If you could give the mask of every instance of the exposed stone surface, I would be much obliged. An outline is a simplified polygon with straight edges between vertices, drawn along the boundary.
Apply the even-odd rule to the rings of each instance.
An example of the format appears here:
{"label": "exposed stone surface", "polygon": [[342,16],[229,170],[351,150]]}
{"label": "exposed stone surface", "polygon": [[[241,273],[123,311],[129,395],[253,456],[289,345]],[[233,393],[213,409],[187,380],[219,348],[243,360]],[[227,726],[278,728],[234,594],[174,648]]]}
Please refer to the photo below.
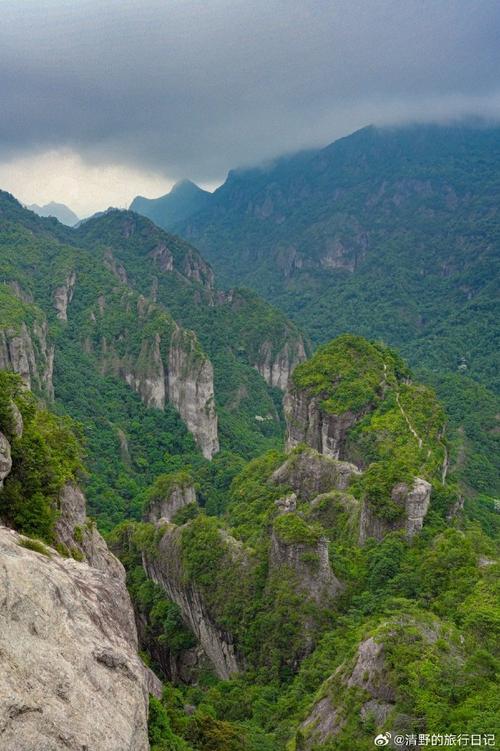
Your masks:
{"label": "exposed stone surface", "polygon": [[64,282],[54,290],[53,297],[53,301],[56,311],[56,315],[59,320],[67,321],[67,309],[73,298],[76,281],[76,273],[72,270],[67,276]]}
{"label": "exposed stone surface", "polygon": [[104,266],[117,278],[120,283],[125,284],[128,282],[126,270],[122,262],[116,259],[115,258],[111,249],[107,249],[104,254]]}
{"label": "exposed stone surface", "polygon": [[141,648],[147,652],[159,667],[165,679],[174,684],[193,685],[197,683],[201,672],[205,672],[211,670],[211,664],[200,645],[179,651],[170,649],[169,644],[151,635],[147,614],[136,611],[136,622]]}
{"label": "exposed stone surface", "polygon": [[320,409],[320,397],[310,396],[305,392],[298,390],[293,385],[286,390],[284,402],[284,409],[287,426],[286,446],[289,451],[301,443],[305,443],[319,452],[337,459],[345,457],[345,447],[348,430],[361,418],[363,413],[356,413],[349,411],[339,415],[329,414]]}
{"label": "exposed stone surface", "polygon": [[305,595],[318,603],[322,603],[326,606],[329,598],[333,597],[342,590],[342,585],[333,572],[330,564],[327,539],[323,536],[314,544],[295,542],[290,543],[281,539],[274,529],[271,536],[269,556],[270,573],[284,567],[291,569],[296,574],[298,585]]}
{"label": "exposed stone surface", "polygon": [[[167,400],[176,408],[205,457],[210,459],[219,450],[217,417],[214,398],[213,369],[211,362],[201,349],[195,334],[175,324],[170,319],[159,323],[161,330],[142,338],[139,353],[132,354],[133,348],[120,355],[114,342],[102,335],[98,341],[98,356],[102,372],[116,374],[140,395],[143,402],[149,407],[164,410]],[[146,325],[159,310],[151,302],[140,296],[137,301],[138,315]],[[128,298],[124,298],[124,305],[131,303]]]}
{"label": "exposed stone surface", "polygon": [[3,486],[3,482],[6,476],[10,473],[12,466],[11,450],[9,441],[7,439],[4,434],[0,432],[0,488],[4,487]]}
{"label": "exposed stone surface", "polygon": [[30,328],[23,322],[18,330],[12,328],[0,329],[0,369],[13,371],[19,374],[27,387],[41,393],[49,399],[53,400],[53,369],[54,349],[52,345],[47,343],[47,325],[45,320],[41,323],[35,321]]}
{"label": "exposed stone surface", "polygon": [[[360,642],[354,659],[347,661],[337,669],[323,685],[319,699],[315,702],[307,717],[299,727],[296,739],[296,751],[308,751],[335,738],[342,730],[346,715],[352,718],[353,708],[345,697],[349,691],[361,692],[365,699],[359,710],[359,717],[361,721],[371,717],[375,721],[376,733],[386,726],[386,722],[395,708],[396,698],[396,689],[391,680],[391,673],[386,663],[386,646],[394,639],[401,640],[401,629],[415,633],[414,640],[421,639],[423,643],[434,643],[440,635],[439,623],[423,623],[410,616],[398,616],[392,622],[384,623],[376,636],[370,636]],[[404,716],[400,715],[393,718],[393,730],[401,721]],[[407,718],[406,727],[414,722],[416,718]]]}
{"label": "exposed stone surface", "polygon": [[287,388],[290,376],[296,365],[305,360],[307,356],[306,353],[303,340],[300,338],[295,340],[286,341],[280,350],[275,353],[272,341],[267,340],[262,343],[259,349],[257,361],[253,364],[269,386],[276,387],[284,391]]}
{"label": "exposed stone surface", "polygon": [[165,498],[156,499],[150,503],[146,513],[146,520],[153,523],[161,521],[171,522],[177,511],[191,504],[196,503],[196,493],[194,487],[190,485],[173,484]]}
{"label": "exposed stone surface", "polygon": [[[158,554],[154,555],[143,554],[143,565],[149,577],[162,586],[169,598],[179,606],[184,621],[196,637],[213,666],[218,677],[224,680],[239,672],[241,668],[237,658],[232,635],[217,624],[209,613],[202,594],[193,582],[187,582],[182,562],[182,554],[180,538],[181,529],[171,524],[166,530],[158,546]],[[238,546],[235,540],[235,556]]]}
{"label": "exposed stone surface", "polygon": [[55,530],[58,541],[71,550],[75,548],[81,552],[89,564],[112,577],[116,577],[125,582],[125,573],[122,565],[118,560],[109,550],[104,540],[96,528],[94,523],[86,518],[86,499],[79,487],[69,482],[63,486],[59,496],[59,504],[60,516],[55,525]]}
{"label": "exposed stone surface", "polygon": [[22,415],[20,411],[15,402],[11,402],[10,407],[12,422],[11,429],[12,427],[12,434],[17,437],[21,436],[24,428]]}
{"label": "exposed stone surface", "polygon": [[20,537],[11,530],[0,526],[0,745],[3,751],[123,751],[144,751],[148,750],[147,723],[148,690],[159,690],[154,677],[145,669],[137,655],[137,638],[131,603],[122,578],[112,576],[85,563],[61,558],[53,550],[50,557],[19,546]]}
{"label": "exposed stone surface", "polygon": [[165,373],[161,352],[161,337],[158,333],[152,338],[142,340],[139,357],[136,363],[131,363],[129,367],[124,369],[124,379],[141,397],[144,403],[148,406],[163,410],[165,405],[166,396]]}
{"label": "exposed stone surface", "polygon": [[189,430],[193,435],[204,456],[209,459],[219,450],[217,427],[217,417],[214,398],[213,369],[211,362],[201,351],[195,336],[192,332],[176,327],[172,336],[168,357],[168,396],[171,403],[176,407]]}
{"label": "exposed stone surface", "polygon": [[350,478],[354,475],[360,474],[356,466],[348,462],[339,461],[319,453],[315,449],[305,448],[298,453],[292,454],[272,475],[270,479],[271,483],[288,485],[295,491],[302,500],[310,500],[320,494],[335,490],[343,490],[347,488]]}
{"label": "exposed stone surface", "polygon": [[403,512],[399,518],[394,521],[388,521],[375,513],[368,501],[364,502],[361,512],[359,541],[362,545],[369,537],[380,540],[389,532],[399,529],[404,529],[407,537],[410,539],[422,529],[423,523],[429,507],[432,488],[430,483],[420,478],[415,478],[413,485],[410,489],[405,483],[398,483],[392,490],[392,500],[402,508]]}

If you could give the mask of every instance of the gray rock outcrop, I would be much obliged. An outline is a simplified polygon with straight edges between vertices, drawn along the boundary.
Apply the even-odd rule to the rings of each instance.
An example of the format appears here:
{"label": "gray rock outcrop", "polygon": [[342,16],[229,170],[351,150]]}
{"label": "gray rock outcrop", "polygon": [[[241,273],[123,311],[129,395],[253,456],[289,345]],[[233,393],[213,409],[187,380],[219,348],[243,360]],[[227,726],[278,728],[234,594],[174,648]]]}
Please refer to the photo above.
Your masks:
{"label": "gray rock outcrop", "polygon": [[241,667],[238,661],[232,635],[216,623],[208,609],[202,593],[194,582],[187,582],[182,561],[181,528],[171,525],[166,528],[163,536],[159,543],[157,554],[153,555],[147,553],[143,553],[143,565],[148,576],[162,587],[170,599],[179,607],[184,621],[194,634],[206,655],[212,664],[218,677],[225,681],[240,671]]}
{"label": "gray rock outcrop", "polygon": [[328,548],[328,541],[324,536],[312,543],[290,541],[284,540],[274,528],[271,535],[269,555],[269,565],[270,573],[276,572],[285,567],[293,571],[297,581],[297,585],[306,597],[312,599],[318,604],[322,603],[326,606],[328,599],[338,594],[343,588],[341,583],[334,574],[330,564]]}
{"label": "gray rock outcrop", "polygon": [[195,488],[191,485],[184,485],[175,483],[170,489],[168,493],[165,497],[152,500],[149,505],[146,514],[146,520],[152,523],[171,522],[178,511],[187,506],[196,503],[196,495]]}
{"label": "gray rock outcrop", "polygon": [[409,719],[415,722],[415,718],[395,714],[397,694],[393,673],[387,659],[388,646],[392,640],[403,641],[407,631],[412,634],[413,643],[420,641],[423,646],[434,643],[439,636],[440,627],[438,622],[425,623],[409,615],[400,616],[381,624],[375,635],[363,639],[359,644],[354,658],[345,662],[325,681],[317,698],[306,717],[299,727],[296,737],[296,751],[309,751],[330,742],[342,732],[348,717],[352,723],[355,709],[349,699],[357,698],[359,715],[358,723],[361,727],[369,719],[375,723],[375,734],[387,727],[387,721],[392,717],[393,729],[402,722],[406,728]]}
{"label": "gray rock outcrop", "polygon": [[0,370],[9,370],[18,373],[28,388],[39,392],[51,401],[54,395],[53,380],[54,347],[47,340],[47,321],[35,321],[29,329],[24,321],[18,329],[10,328],[0,329]]}
{"label": "gray rock outcrop", "polygon": [[422,478],[415,478],[412,488],[404,483],[399,483],[392,488],[391,498],[402,510],[401,516],[393,521],[389,521],[377,514],[375,509],[371,506],[368,500],[364,501],[361,512],[359,541],[361,545],[369,538],[380,540],[391,531],[403,529],[408,539],[414,537],[422,528],[425,517],[429,508],[432,488],[431,484]]}
{"label": "gray rock outcrop", "polygon": [[122,565],[110,551],[95,525],[86,515],[86,499],[79,487],[72,483],[68,482],[63,487],[59,495],[59,510],[60,514],[55,526],[56,537],[59,543],[66,546],[69,551],[78,550],[89,564],[112,577],[116,577],[124,581],[124,570]]}
{"label": "gray rock outcrop", "polygon": [[67,309],[73,298],[76,281],[76,273],[72,271],[68,273],[68,274],[63,283],[54,290],[53,295],[53,301],[56,312],[56,317],[60,320],[67,321]]}
{"label": "gray rock outcrop", "polygon": [[168,399],[176,408],[195,439],[205,458],[211,459],[219,449],[217,426],[218,422],[215,408],[213,374],[213,368],[211,362],[202,352],[194,334],[177,326],[173,332],[168,355]]}
{"label": "gray rock outcrop", "polygon": [[9,441],[7,439],[4,434],[0,432],[0,490],[3,486],[3,482],[5,478],[10,473],[12,466],[11,450]]}
{"label": "gray rock outcrop", "polygon": [[284,400],[284,409],[287,426],[286,443],[287,450],[291,450],[301,443],[305,443],[319,452],[336,459],[345,458],[345,448],[348,430],[365,414],[348,411],[338,415],[327,413],[320,408],[321,397],[311,396],[291,385],[286,392]]}
{"label": "gray rock outcrop", "polygon": [[122,577],[112,576],[83,562],[62,558],[52,549],[45,555],[22,546],[22,538],[12,530],[0,526],[0,660],[0,745],[3,751],[80,751],[84,749],[104,751],[132,750],[145,751],[149,748],[147,729],[148,691],[159,689],[155,679],[143,666],[137,654],[137,638],[131,603]]}
{"label": "gray rock outcrop", "polygon": [[290,486],[302,500],[311,500],[318,495],[334,490],[345,490],[348,486],[351,477],[360,474],[356,466],[348,462],[339,461],[310,448],[304,448],[299,452],[295,452],[271,475],[270,482]]}
{"label": "gray rock outcrop", "polygon": [[288,385],[291,374],[296,366],[307,358],[303,340],[300,338],[296,340],[286,341],[280,350],[275,353],[272,341],[267,340],[262,343],[259,349],[257,359],[254,366],[269,386],[276,387],[285,392]]}

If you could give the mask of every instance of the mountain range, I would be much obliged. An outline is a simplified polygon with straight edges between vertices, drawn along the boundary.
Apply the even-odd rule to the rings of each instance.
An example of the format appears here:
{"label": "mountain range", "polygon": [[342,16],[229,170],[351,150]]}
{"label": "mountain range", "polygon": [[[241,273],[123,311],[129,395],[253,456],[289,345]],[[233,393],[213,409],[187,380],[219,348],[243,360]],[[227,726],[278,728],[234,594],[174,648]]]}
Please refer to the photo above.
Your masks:
{"label": "mountain range", "polygon": [[287,157],[261,168],[231,171],[225,184],[211,195],[185,180],[157,202],[136,198],[131,211],[108,209],[70,227],[26,209],[11,194],[0,191],[0,745],[8,751],[82,751],[367,751],[377,745],[428,745],[426,738],[475,739],[494,747],[499,715],[498,670],[498,436],[497,351],[499,130],[491,128],[418,127],[393,130],[365,129],[324,149]]}
{"label": "mountain range", "polygon": [[211,195],[206,207],[201,210],[193,203],[190,216],[161,215],[161,200],[135,207],[145,213],[155,211],[155,222],[183,236],[199,248],[224,284],[247,284],[285,312],[318,344],[346,331],[385,341],[398,348],[424,380],[436,387],[451,415],[456,441],[456,457],[471,454],[466,474],[471,485],[497,494],[499,469],[493,458],[496,452],[492,438],[498,431],[499,398],[498,363],[498,243],[500,220],[497,200],[500,178],[500,128],[468,126],[420,126],[381,129],[369,126],[324,148],[282,158],[261,168],[231,171],[224,184]]}
{"label": "mountain range", "polygon": [[53,202],[51,202],[42,206],[35,204],[28,205],[27,208],[42,217],[53,217],[63,224],[70,226],[74,226],[79,221],[79,217],[68,207],[64,204]]}

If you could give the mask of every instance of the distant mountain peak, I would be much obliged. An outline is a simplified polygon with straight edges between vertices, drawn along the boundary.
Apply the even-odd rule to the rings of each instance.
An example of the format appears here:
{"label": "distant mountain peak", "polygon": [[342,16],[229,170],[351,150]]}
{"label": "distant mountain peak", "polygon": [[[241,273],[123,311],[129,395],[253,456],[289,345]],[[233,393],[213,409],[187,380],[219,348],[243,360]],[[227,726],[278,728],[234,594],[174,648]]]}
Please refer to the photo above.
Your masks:
{"label": "distant mountain peak", "polygon": [[176,182],[171,189],[169,195],[185,193],[184,194],[191,193],[189,194],[198,193],[205,193],[208,191],[205,191],[192,181],[189,179],[185,178]]}
{"label": "distant mountain peak", "polygon": [[207,207],[212,198],[212,194],[204,190],[189,179],[182,179],[174,184],[170,192],[156,199],[149,199],[138,195],[130,204],[130,210],[147,217],[164,229],[170,230],[178,223],[187,219],[194,214]]}
{"label": "distant mountain peak", "polygon": [[54,217],[63,224],[71,227],[79,221],[79,217],[67,206],[63,204],[52,201],[42,206],[35,204],[28,205],[27,208],[42,217]]}

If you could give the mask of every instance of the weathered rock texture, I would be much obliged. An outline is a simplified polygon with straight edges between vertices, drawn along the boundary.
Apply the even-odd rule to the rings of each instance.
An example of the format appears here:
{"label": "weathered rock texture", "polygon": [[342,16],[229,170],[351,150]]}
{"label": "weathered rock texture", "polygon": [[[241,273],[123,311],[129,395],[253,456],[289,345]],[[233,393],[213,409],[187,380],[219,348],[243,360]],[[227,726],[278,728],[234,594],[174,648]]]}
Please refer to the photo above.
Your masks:
{"label": "weathered rock texture", "polygon": [[196,493],[194,487],[191,485],[174,484],[169,490],[168,494],[163,498],[159,498],[151,501],[146,513],[146,520],[152,523],[163,522],[171,522],[176,513],[181,509],[191,504],[196,503]]}
{"label": "weathered rock texture", "polygon": [[[96,330],[93,339],[84,344],[86,351],[94,353],[98,359],[102,373],[112,373],[121,378],[140,395],[143,402],[149,407],[163,410],[168,401],[176,408],[205,457],[210,459],[219,450],[217,417],[214,396],[213,369],[211,362],[202,350],[194,333],[179,326],[153,303],[140,296],[136,300],[126,291],[120,304],[128,314],[133,304],[137,307],[138,326],[145,331],[138,350],[125,337],[119,342],[111,341],[108,336],[99,333],[99,327],[106,315],[106,301],[102,300],[92,319]],[[157,329],[156,333],[151,333],[152,326]]]}
{"label": "weathered rock texture", "polygon": [[215,408],[213,378],[213,368],[211,362],[201,351],[195,336],[192,332],[176,327],[173,334],[168,355],[168,394],[170,402],[176,407],[189,430],[193,435],[204,456],[209,459],[219,450],[219,444],[217,430],[217,416]]}
{"label": "weathered rock texture", "polygon": [[60,516],[56,522],[55,529],[57,540],[71,551],[78,550],[89,564],[112,577],[124,578],[124,571],[120,562],[109,550],[104,540],[96,528],[94,523],[86,518],[86,499],[79,487],[69,482],[63,486],[59,496],[59,506]]}
{"label": "weathered rock texture", "polygon": [[151,579],[161,585],[170,599],[179,607],[184,621],[194,634],[213,666],[218,677],[224,680],[239,672],[241,667],[238,661],[232,635],[217,624],[209,611],[199,588],[192,582],[187,582],[182,561],[181,528],[172,525],[168,527],[159,543],[157,554],[152,555],[145,553],[143,557],[143,564],[146,572]]}
{"label": "weathered rock texture", "polygon": [[345,412],[339,415],[331,414],[322,411],[320,407],[320,397],[309,396],[307,393],[292,386],[286,392],[284,402],[284,409],[287,426],[286,445],[287,449],[291,449],[304,442],[321,453],[332,457],[336,459],[345,458],[345,449],[348,430],[361,418],[364,413]]}
{"label": "weathered rock texture", "polygon": [[67,309],[73,298],[76,281],[76,273],[72,270],[67,276],[62,285],[58,286],[54,291],[53,296],[53,301],[56,312],[56,317],[60,320],[67,321]]}
{"label": "weathered rock texture", "polygon": [[137,638],[131,603],[122,577],[112,576],[85,563],[61,558],[53,551],[47,556],[20,546],[20,537],[13,531],[0,526],[0,746],[3,751],[111,751],[144,751],[148,750],[147,723],[148,690],[152,690],[154,681],[137,656]]}
{"label": "weathered rock texture", "polygon": [[391,496],[393,501],[401,507],[402,513],[399,518],[391,522],[376,514],[368,501],[364,502],[361,512],[359,541],[361,545],[369,538],[380,540],[389,532],[400,529],[404,529],[406,536],[410,539],[422,529],[423,523],[429,507],[432,487],[430,483],[420,478],[416,478],[411,489],[404,483],[399,483],[393,488]]}
{"label": "weathered rock texture", "polygon": [[295,367],[307,358],[303,340],[299,338],[300,339],[288,341],[276,352],[272,342],[267,340],[262,343],[259,349],[257,359],[254,366],[265,380],[267,384],[285,391],[287,387],[291,374]]}
{"label": "weathered rock texture", "polygon": [[359,722],[365,721],[370,717],[375,723],[376,733],[386,726],[388,718],[393,717],[394,729],[403,718],[408,726],[408,717],[395,716],[397,693],[391,677],[392,672],[386,660],[387,647],[392,639],[402,639],[401,630],[413,633],[413,641],[421,640],[423,644],[435,642],[439,635],[439,624],[424,624],[409,616],[395,619],[384,624],[377,635],[369,637],[360,642],[354,659],[343,663],[323,685],[320,696],[299,728],[296,738],[296,751],[307,751],[333,740],[342,730],[348,718],[352,721],[354,708],[348,697],[361,697],[359,708]]}
{"label": "weathered rock texture", "polygon": [[47,322],[34,321],[30,328],[23,322],[18,329],[10,328],[0,329],[0,370],[10,370],[19,374],[28,388],[37,391],[49,399],[53,399],[54,392],[52,379],[53,375],[54,348],[47,340]]}
{"label": "weathered rock texture", "polygon": [[306,597],[327,606],[328,598],[333,597],[341,591],[342,586],[339,580],[335,577],[330,564],[328,549],[328,540],[323,536],[313,544],[293,542],[284,542],[273,529],[269,555],[270,572],[272,573],[284,567],[291,569],[297,578],[297,584]]}
{"label": "weathered rock texture", "polygon": [[2,432],[0,432],[0,490],[3,486],[3,482],[6,476],[10,473],[12,466],[11,450],[9,442]]}
{"label": "weathered rock texture", "polygon": [[302,500],[312,500],[315,496],[334,490],[345,490],[348,486],[351,477],[360,474],[356,466],[350,463],[333,459],[310,448],[305,448],[298,453],[293,453],[290,458],[273,473],[270,479],[272,483],[290,486]]}

